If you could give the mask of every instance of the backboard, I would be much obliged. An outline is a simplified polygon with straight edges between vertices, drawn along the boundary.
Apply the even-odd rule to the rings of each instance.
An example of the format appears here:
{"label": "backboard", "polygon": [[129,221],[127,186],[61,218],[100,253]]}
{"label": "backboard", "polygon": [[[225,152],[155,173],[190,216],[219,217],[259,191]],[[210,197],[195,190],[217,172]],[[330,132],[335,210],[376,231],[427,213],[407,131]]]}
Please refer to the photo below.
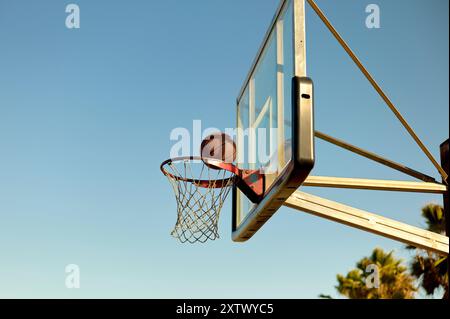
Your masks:
{"label": "backboard", "polygon": [[236,135],[237,155],[236,162],[239,169],[260,170],[264,177],[264,194],[259,201],[251,201],[235,185],[233,191],[233,241],[246,241],[273,215],[306,178],[314,165],[313,91],[312,81],[306,77],[305,28],[305,0],[282,0],[271,23],[247,77],[237,98],[237,126]]}

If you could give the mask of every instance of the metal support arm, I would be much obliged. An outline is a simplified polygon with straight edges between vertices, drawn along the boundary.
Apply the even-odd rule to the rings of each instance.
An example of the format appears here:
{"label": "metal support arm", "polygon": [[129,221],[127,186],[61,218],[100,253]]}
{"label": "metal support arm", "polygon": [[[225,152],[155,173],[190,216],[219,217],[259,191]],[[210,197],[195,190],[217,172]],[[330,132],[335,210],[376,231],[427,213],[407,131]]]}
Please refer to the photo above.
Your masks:
{"label": "metal support arm", "polygon": [[425,230],[361,210],[299,191],[297,191],[283,204],[286,206],[353,227],[392,239],[402,242],[406,244],[425,249],[443,255],[448,255],[449,249],[449,237]]}
{"label": "metal support arm", "polygon": [[448,191],[448,187],[445,185],[437,183],[417,182],[404,181],[384,180],[349,178],[335,177],[313,176],[309,176],[303,184],[303,186],[320,187],[343,188],[388,191],[411,192],[426,193],[443,194]]}

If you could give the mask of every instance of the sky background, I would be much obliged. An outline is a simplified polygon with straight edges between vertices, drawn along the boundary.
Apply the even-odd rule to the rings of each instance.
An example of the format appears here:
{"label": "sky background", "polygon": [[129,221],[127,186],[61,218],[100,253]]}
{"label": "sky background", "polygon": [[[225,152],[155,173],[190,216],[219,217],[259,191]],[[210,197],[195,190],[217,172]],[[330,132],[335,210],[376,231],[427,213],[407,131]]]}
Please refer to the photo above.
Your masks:
{"label": "sky background", "polygon": [[[234,128],[236,97],[278,4],[278,0],[105,1],[73,0],[81,8],[81,29],[71,31],[65,27],[67,1],[44,1],[0,0],[0,298],[315,298],[322,293],[335,296],[336,274],[348,272],[359,259],[379,246],[407,260],[411,256],[400,243],[283,207],[248,243],[231,242],[231,197],[222,211],[220,226],[221,239],[204,245],[181,244],[169,235],[176,220],[176,206],[170,185],[159,169],[159,164],[169,156],[171,130],[176,127],[192,128],[192,120],[202,120],[203,127]],[[439,159],[439,144],[448,138],[449,127],[448,0],[387,1],[317,0],[319,5],[384,89],[435,156]],[[309,7],[307,13],[307,70],[315,85],[315,121],[317,129],[439,178],[437,172]],[[428,202],[441,203],[441,196],[367,191],[303,188],[310,192],[414,225],[426,227],[419,211]],[[315,175],[397,179],[410,178],[317,140]],[[65,288],[65,265],[78,264],[81,271],[81,289]],[[381,11],[381,29],[367,29],[365,7],[371,3],[379,4]]]}

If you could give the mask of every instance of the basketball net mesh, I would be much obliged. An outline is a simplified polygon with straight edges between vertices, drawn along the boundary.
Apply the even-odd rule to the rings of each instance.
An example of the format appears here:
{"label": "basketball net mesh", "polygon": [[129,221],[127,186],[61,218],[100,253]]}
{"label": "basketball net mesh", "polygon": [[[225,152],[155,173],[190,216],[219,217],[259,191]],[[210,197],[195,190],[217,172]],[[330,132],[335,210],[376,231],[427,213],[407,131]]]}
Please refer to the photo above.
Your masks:
{"label": "basketball net mesh", "polygon": [[[195,243],[198,242],[202,243],[219,238],[218,227],[219,216],[224,202],[230,191],[233,181],[233,174],[225,170],[212,169],[206,165],[203,161],[181,160],[183,161],[168,163],[167,169],[173,176],[167,176],[173,188],[177,203],[177,221],[171,235],[183,242]],[[209,185],[200,187],[194,180],[209,180]],[[218,181],[228,179],[218,187]],[[180,179],[174,178],[174,176],[181,177]],[[189,179],[192,181],[185,181]]]}

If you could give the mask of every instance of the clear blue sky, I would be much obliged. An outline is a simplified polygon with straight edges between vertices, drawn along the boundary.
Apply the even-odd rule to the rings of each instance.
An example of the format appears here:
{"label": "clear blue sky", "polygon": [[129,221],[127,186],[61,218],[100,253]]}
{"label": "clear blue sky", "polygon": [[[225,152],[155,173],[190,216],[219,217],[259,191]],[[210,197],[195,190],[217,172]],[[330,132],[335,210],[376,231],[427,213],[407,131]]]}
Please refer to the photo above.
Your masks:
{"label": "clear blue sky", "polygon": [[[350,270],[356,261],[378,246],[405,258],[409,255],[399,243],[283,207],[248,243],[231,242],[231,202],[222,211],[220,240],[203,245],[182,245],[169,236],[176,218],[174,198],[169,184],[159,170],[159,163],[167,158],[172,143],[169,139],[170,130],[178,126],[190,128],[194,119],[201,119],[204,125],[222,128],[235,126],[235,99],[278,3],[274,0],[108,1],[74,0],[81,8],[81,30],[65,29],[65,6],[69,1],[46,1],[0,0],[0,297],[119,297],[132,298],[261,297],[314,298],[322,293],[335,295],[336,274]],[[342,1],[317,0],[319,4],[438,159],[440,143],[449,136],[448,58],[448,0]],[[312,11],[307,9],[308,73],[316,83],[316,125],[318,129],[438,177],[432,165],[420,151]],[[421,206],[431,201],[441,203],[441,196],[341,190],[307,189],[311,192],[415,225],[425,227],[420,215]],[[317,164],[313,174],[356,177],[404,179],[402,175],[318,141],[317,146]],[[381,29],[370,30],[365,27],[365,6],[374,2],[381,7]],[[81,289],[66,289],[64,267],[72,262],[81,267]]]}

